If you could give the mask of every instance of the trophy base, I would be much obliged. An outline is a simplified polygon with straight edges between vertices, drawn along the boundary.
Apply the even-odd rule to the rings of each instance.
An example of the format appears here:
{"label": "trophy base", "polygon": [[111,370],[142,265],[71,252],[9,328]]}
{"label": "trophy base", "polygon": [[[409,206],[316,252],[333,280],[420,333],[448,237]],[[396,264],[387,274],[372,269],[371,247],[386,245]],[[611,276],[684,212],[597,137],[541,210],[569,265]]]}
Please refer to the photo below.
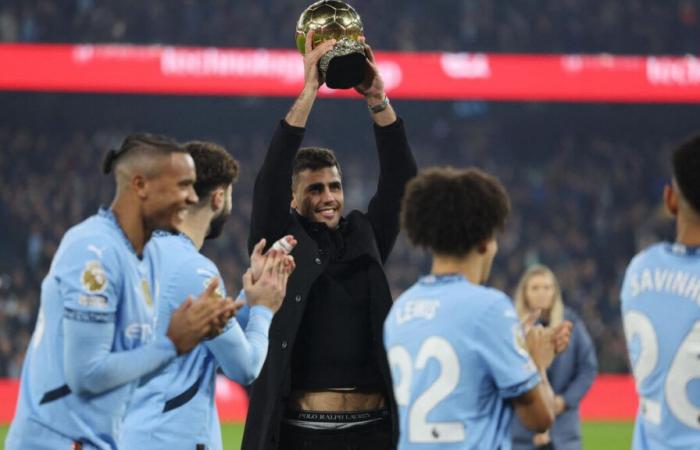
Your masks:
{"label": "trophy base", "polygon": [[328,64],[328,68],[325,74],[325,82],[328,87],[334,89],[348,89],[358,85],[363,81],[365,75],[366,65],[366,59],[363,53],[352,53],[347,55],[333,57]]}

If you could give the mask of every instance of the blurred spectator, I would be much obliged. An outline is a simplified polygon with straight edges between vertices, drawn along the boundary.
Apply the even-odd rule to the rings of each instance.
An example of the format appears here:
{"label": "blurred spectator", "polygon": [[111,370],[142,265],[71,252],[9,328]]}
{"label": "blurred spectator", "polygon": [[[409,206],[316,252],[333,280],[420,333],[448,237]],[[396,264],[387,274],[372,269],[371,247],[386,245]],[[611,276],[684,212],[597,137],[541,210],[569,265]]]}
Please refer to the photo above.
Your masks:
{"label": "blurred spectator", "polygon": [[[619,314],[619,284],[628,260],[647,243],[671,236],[672,226],[659,209],[665,162],[664,147],[680,140],[695,123],[695,111],[674,106],[674,122],[663,119],[669,114],[662,106],[527,105],[473,104],[442,102],[402,102],[399,109],[410,128],[410,141],[420,165],[477,165],[497,175],[507,185],[514,206],[490,283],[509,293],[528,264],[545,263],[556,271],[568,304],[584,321],[596,345],[601,372],[622,372],[628,370]],[[40,285],[62,234],[112,197],[111,184],[98,170],[103,153],[118,143],[125,133],[142,129],[173,134],[180,139],[207,138],[223,143],[242,164],[242,172],[234,191],[234,214],[222,238],[206,246],[205,252],[216,261],[231,293],[240,287],[240,275],[248,263],[246,248],[253,178],[266,148],[268,134],[289,100],[236,99],[227,101],[223,117],[217,101],[148,97],[111,97],[109,101],[92,96],[55,96],[22,94],[15,103],[2,96],[11,115],[0,124],[0,221],[0,308],[0,376],[16,375],[36,317]],[[343,168],[346,184],[352,188],[346,193],[347,210],[366,204],[375,189],[375,156],[370,134],[348,137],[369,120],[361,106],[348,101],[322,101],[305,144],[334,147],[346,164]],[[395,295],[430,268],[425,254],[409,247],[401,236],[386,267]],[[50,104],[56,105],[55,120],[36,120],[36,114],[51,114]],[[331,126],[326,120],[342,114],[344,126]],[[126,110],[129,121],[115,116]],[[347,142],[359,143],[356,147],[345,148]]]}
{"label": "blurred spectator", "polygon": [[543,433],[535,433],[525,427],[518,416],[513,422],[511,430],[513,441],[513,450],[582,450],[579,407],[580,402],[591,387],[597,374],[597,362],[592,341],[582,321],[564,303],[559,284],[554,273],[548,267],[541,265],[534,265],[529,267],[520,279],[513,295],[516,310],[521,322],[529,322],[535,313],[541,326],[554,328],[564,320],[572,321],[573,327],[568,347],[556,357],[547,371],[547,377],[555,394],[555,421],[551,428]]}
{"label": "blurred spectator", "polygon": [[[476,102],[402,104],[401,111],[411,124],[411,142],[421,164],[479,165],[503,179],[512,195],[514,210],[491,283],[508,292],[526,266],[545,262],[557,272],[569,306],[581,315],[595,342],[601,371],[626,371],[627,363],[619,316],[619,281],[629,258],[647,244],[668,235],[669,224],[658,206],[663,177],[658,174],[666,159],[659,150],[681,138],[688,128],[668,126],[668,112],[659,111],[644,123],[636,124],[634,109],[624,131],[615,126],[621,118],[604,106],[581,113],[552,106],[528,105],[512,109]],[[33,106],[12,105],[0,111],[0,183],[0,376],[17,376],[37,312],[39,288],[61,235],[111,197],[110,186],[97,170],[103,151],[118,143],[125,132],[159,123],[163,133],[185,128],[191,113],[161,113],[137,120],[112,121],[98,118],[110,112],[95,107],[96,98],[82,98],[52,114],[55,99]],[[362,16],[369,42],[377,49],[485,52],[672,54],[698,54],[700,49],[700,0],[522,0],[514,2],[483,0],[407,0],[399,4],[390,0],[350,0]],[[0,0],[0,42],[79,42],[292,48],[296,18],[311,1],[164,0],[104,2],[96,0]],[[240,272],[248,264],[245,248],[254,167],[259,166],[274,119],[274,102],[246,98],[231,109],[231,122],[248,124],[227,132],[211,132],[209,137],[221,141],[244,165],[235,195],[236,213],[226,235],[206,250],[219,265],[231,292],[238,288]],[[401,237],[386,269],[396,294],[412,283],[429,265],[422,252],[411,250]],[[372,153],[356,150],[343,168],[351,190],[346,193],[348,206],[364,204],[373,191]],[[331,147],[343,141],[349,131],[328,125],[310,139]],[[674,122],[696,123],[692,112],[674,112]],[[70,118],[80,111],[88,111],[88,124]],[[188,138],[204,138],[198,130],[189,132]],[[30,119],[15,119],[23,109]],[[212,107],[211,117],[220,117],[220,111]],[[141,103],[129,113],[147,108]],[[346,113],[341,106],[330,114]],[[365,148],[373,148],[368,136]]]}
{"label": "blurred spectator", "polygon": [[27,252],[26,257],[27,263],[27,267],[31,272],[35,272],[39,267],[41,259],[43,247],[43,239],[39,225],[33,225],[27,241]]}
{"label": "blurred spectator", "polygon": [[[698,21],[698,0],[522,0],[518,1],[468,0],[404,0],[397,9],[395,0],[350,0],[363,18],[367,36],[375,48],[398,50],[488,51],[495,52],[642,53],[697,54],[700,44],[700,27]],[[292,48],[296,19],[311,0],[274,1],[270,0],[163,0],[106,2],[91,0],[2,0],[0,4],[0,41],[161,43],[187,45],[219,46],[272,47]]]}

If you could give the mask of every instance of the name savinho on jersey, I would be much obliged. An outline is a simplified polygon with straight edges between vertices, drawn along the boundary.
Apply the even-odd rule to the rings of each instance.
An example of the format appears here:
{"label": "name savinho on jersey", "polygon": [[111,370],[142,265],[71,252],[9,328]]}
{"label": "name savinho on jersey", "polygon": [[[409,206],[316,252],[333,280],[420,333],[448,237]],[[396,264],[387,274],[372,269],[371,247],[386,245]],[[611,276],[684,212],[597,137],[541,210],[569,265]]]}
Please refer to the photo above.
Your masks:
{"label": "name savinho on jersey", "polygon": [[629,294],[632,298],[647,292],[663,293],[674,294],[694,302],[700,305],[700,276],[681,270],[675,270],[656,267],[658,268],[646,268],[638,271],[634,271],[629,274],[630,286]]}

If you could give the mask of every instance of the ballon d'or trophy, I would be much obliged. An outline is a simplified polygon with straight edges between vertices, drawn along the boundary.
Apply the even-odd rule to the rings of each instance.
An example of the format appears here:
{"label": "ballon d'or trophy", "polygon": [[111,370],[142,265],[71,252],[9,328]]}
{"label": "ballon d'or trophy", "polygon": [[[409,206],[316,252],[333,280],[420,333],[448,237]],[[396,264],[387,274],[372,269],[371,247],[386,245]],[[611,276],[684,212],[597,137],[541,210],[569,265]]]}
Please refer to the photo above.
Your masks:
{"label": "ballon d'or trophy", "polygon": [[364,47],[357,39],[363,35],[363,26],[360,17],[353,7],[342,1],[336,0],[321,0],[311,5],[301,14],[296,27],[296,46],[303,55],[305,51],[306,34],[310,31],[314,31],[312,47],[315,47],[322,42],[331,39],[335,39],[337,44],[319,60],[319,70],[329,88],[338,89],[347,89],[357,85],[363,81],[366,65]]}

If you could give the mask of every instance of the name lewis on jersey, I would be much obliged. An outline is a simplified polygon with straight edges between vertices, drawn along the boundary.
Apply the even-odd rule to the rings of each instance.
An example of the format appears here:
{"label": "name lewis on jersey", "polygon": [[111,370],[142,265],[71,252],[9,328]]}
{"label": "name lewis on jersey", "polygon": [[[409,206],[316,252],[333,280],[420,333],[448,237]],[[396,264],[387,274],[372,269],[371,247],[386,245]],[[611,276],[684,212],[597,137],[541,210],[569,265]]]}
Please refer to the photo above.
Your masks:
{"label": "name lewis on jersey", "polygon": [[396,318],[397,324],[400,325],[414,319],[433,320],[440,305],[440,300],[425,300],[408,300],[397,309]]}

